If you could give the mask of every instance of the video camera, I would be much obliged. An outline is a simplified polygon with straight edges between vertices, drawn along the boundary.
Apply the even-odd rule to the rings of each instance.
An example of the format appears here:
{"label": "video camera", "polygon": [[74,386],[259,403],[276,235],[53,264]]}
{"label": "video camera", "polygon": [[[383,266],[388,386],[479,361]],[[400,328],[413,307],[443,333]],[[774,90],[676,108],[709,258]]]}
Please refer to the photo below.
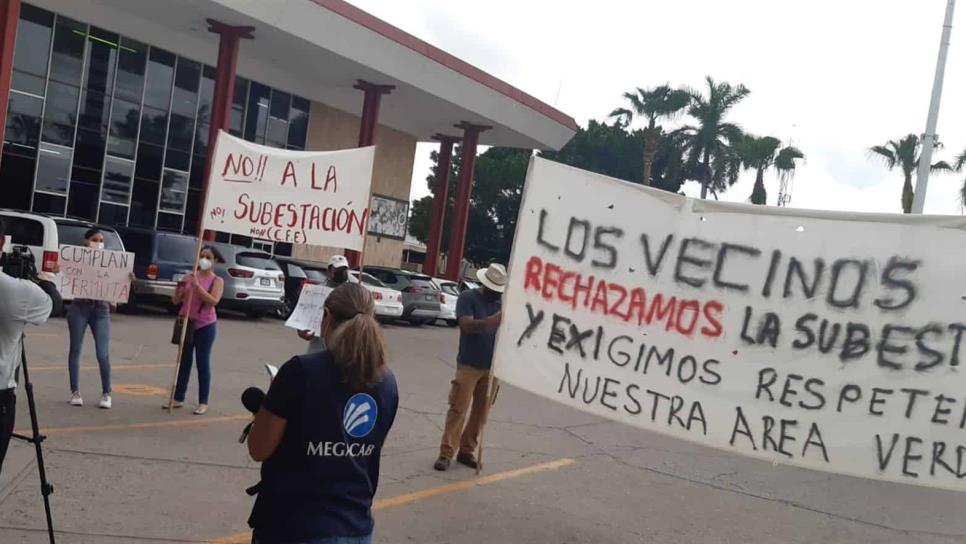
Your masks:
{"label": "video camera", "polygon": [[0,267],[4,273],[12,277],[21,279],[34,280],[38,279],[38,274],[35,257],[27,246],[20,245],[10,246],[10,251],[0,255]]}

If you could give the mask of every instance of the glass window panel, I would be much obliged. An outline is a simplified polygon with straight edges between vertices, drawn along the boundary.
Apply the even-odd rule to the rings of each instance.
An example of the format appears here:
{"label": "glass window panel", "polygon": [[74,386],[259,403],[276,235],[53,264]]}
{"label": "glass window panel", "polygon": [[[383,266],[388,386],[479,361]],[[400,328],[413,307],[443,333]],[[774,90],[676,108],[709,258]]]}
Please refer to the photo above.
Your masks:
{"label": "glass window panel", "polygon": [[163,151],[163,147],[142,143],[138,147],[137,158],[135,172],[136,177],[157,181],[161,178]]}
{"label": "glass window panel", "polygon": [[165,170],[162,183],[160,209],[163,211],[183,213],[188,182],[186,173],[169,170]]}
{"label": "glass window panel", "polygon": [[166,213],[158,213],[158,219],[157,228],[158,230],[174,232],[181,232],[183,219],[181,215]]}
{"label": "glass window panel", "polygon": [[95,27],[91,27],[88,39],[90,49],[87,76],[85,87],[102,92],[112,92],[114,85],[114,80],[118,50],[118,35]]}
{"label": "glass window panel", "polygon": [[29,209],[33,187],[34,170],[36,157],[25,157],[5,152],[0,163],[0,208]]}
{"label": "glass window panel", "polygon": [[306,143],[306,137],[310,107],[309,101],[303,98],[295,96],[292,100],[292,103],[289,114],[289,132],[287,144],[301,149],[305,147]]}
{"label": "glass window panel", "polygon": [[144,98],[144,105],[153,107],[167,112],[169,110],[173,78],[174,74],[175,55],[160,49],[151,47],[147,66],[146,83]]}
{"label": "glass window panel", "polygon": [[14,92],[10,92],[4,139],[15,147],[24,147],[36,150],[39,140],[43,102],[41,99]]}
{"label": "glass window panel", "polygon": [[200,124],[196,126],[195,133],[195,139],[193,151],[195,153],[203,156],[207,154],[208,150],[208,141],[210,129],[210,125],[206,124]]}
{"label": "glass window panel", "polygon": [[155,219],[158,195],[159,183],[145,180],[141,180],[135,179],[133,184],[129,225],[134,226],[153,228],[155,225]]}
{"label": "glass window panel", "polygon": [[12,88],[39,95],[44,94],[50,49],[50,42],[53,31],[54,17],[52,13],[26,4],[22,4],[16,35],[16,40],[12,80],[11,84]]}
{"label": "glass window panel", "polygon": [[183,232],[187,234],[197,234],[197,226],[201,197],[201,192],[192,188],[189,190],[186,205],[185,218],[183,228]]}
{"label": "glass window panel", "polygon": [[101,167],[99,164],[96,169],[76,166],[76,159],[73,168],[72,167],[71,180],[72,184],[79,181],[82,182],[97,185],[99,186],[101,182]]}
{"label": "glass window panel", "polygon": [[142,115],[142,120],[140,136],[140,141],[163,146],[165,143],[165,136],[167,128],[168,115],[166,111],[159,110],[152,107],[145,106]]}
{"label": "glass window panel", "polygon": [[169,128],[168,137],[168,147],[190,153],[191,149],[193,130],[193,119],[172,112]]}
{"label": "glass window panel", "polygon": [[273,117],[270,117],[268,121],[268,131],[265,144],[274,147],[285,148],[288,131],[288,123]]}
{"label": "glass window panel", "polygon": [[179,57],[177,63],[174,84],[174,95],[172,101],[171,111],[192,119],[196,116],[198,97],[199,82],[201,74],[201,64]]}
{"label": "glass window panel", "polygon": [[264,85],[252,81],[250,85],[248,104],[246,114],[244,139],[261,144],[265,144],[265,135],[269,110],[270,92],[270,88]]}
{"label": "glass window panel", "polygon": [[77,137],[74,150],[74,165],[93,169],[100,170],[104,158],[106,141],[103,135],[97,132],[80,128],[77,133]]}
{"label": "glass window panel", "polygon": [[74,134],[77,116],[80,91],[78,87],[50,81],[48,87],[48,93],[44,115],[42,138],[45,141],[66,146],[73,146]]}
{"label": "glass window panel", "polygon": [[273,89],[271,93],[270,112],[270,116],[284,121],[288,121],[289,115],[290,103],[292,98],[290,94]]}
{"label": "glass window panel", "polygon": [[276,90],[272,90],[266,139],[266,144],[270,146],[282,148],[285,147],[288,134],[288,123],[291,95]]}
{"label": "glass window panel", "polygon": [[165,167],[187,172],[189,169],[191,156],[188,152],[179,151],[169,147],[165,153]]}
{"label": "glass window panel", "polygon": [[138,42],[125,38],[121,38],[119,47],[117,79],[115,90],[115,97],[139,104],[141,103],[144,81],[147,46]]}
{"label": "glass window panel", "polygon": [[42,142],[38,156],[37,176],[35,190],[62,194],[66,194],[70,174],[72,149],[64,147],[43,143]]}
{"label": "glass window panel", "polygon": [[82,92],[79,118],[80,128],[98,132],[106,136],[109,112],[110,101],[107,95],[101,92],[89,89]]}
{"label": "glass window panel", "polygon": [[213,97],[215,82],[215,78],[214,69],[209,66],[204,66],[204,74],[201,80],[198,103],[197,119],[199,124],[208,124],[210,121],[211,109],[213,101]]}
{"label": "glass window panel", "polygon": [[134,159],[140,116],[140,110],[137,104],[123,100],[115,99],[112,106],[110,131],[108,141],[108,153],[114,155]]}
{"label": "glass window panel", "polygon": [[81,82],[85,44],[87,35],[87,26],[80,23],[58,15],[56,22],[50,66],[50,79],[79,86]]}
{"label": "glass window panel", "polygon": [[33,212],[57,216],[63,216],[65,212],[66,200],[65,196],[54,195],[42,193],[34,193],[32,210]]}
{"label": "glass window panel", "polygon": [[126,225],[127,221],[128,208],[125,206],[103,203],[100,205],[100,210],[97,221],[98,223],[113,226],[121,226]]}
{"label": "glass window panel", "polygon": [[194,155],[190,165],[189,186],[193,189],[201,189],[203,186],[203,181],[206,157],[198,155]]}
{"label": "glass window panel", "polygon": [[108,158],[105,162],[101,199],[104,201],[117,203],[127,205],[130,197],[131,187],[131,182],[134,169],[134,163],[130,161]]}
{"label": "glass window panel", "polygon": [[99,185],[80,182],[74,180],[71,184],[68,198],[67,215],[73,217],[82,218],[91,221],[96,220],[99,201]]}
{"label": "glass window panel", "polygon": [[233,135],[241,137],[244,123],[249,84],[248,80],[236,77],[235,83],[229,132]]}

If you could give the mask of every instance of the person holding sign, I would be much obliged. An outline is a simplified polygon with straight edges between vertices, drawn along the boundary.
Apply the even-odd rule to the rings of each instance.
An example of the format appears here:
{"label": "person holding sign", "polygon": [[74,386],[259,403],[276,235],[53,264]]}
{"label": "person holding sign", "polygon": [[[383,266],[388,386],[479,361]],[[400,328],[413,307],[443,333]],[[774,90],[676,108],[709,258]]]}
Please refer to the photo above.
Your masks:
{"label": "person holding sign", "polygon": [[501,297],[507,282],[507,273],[505,267],[499,264],[491,264],[488,268],[478,271],[477,276],[483,287],[462,292],[457,301],[456,314],[460,330],[459,348],[456,373],[448,399],[449,404],[439,456],[434,465],[435,470],[446,471],[455,453],[457,462],[475,469],[480,466],[476,453],[493,395],[490,391],[490,376],[497,329],[501,321]]}
{"label": "person holding sign", "polygon": [[395,377],[388,367],[386,350],[380,328],[375,319],[372,295],[359,284],[344,284],[332,291],[326,300],[322,333],[328,351],[293,357],[280,368],[255,418],[247,442],[251,459],[262,463],[260,489],[248,522],[254,531],[252,542],[265,544],[286,542],[370,544],[373,532],[372,501],[377,488],[382,446],[394,422],[398,406],[398,391]]}
{"label": "person holding sign", "polygon": [[[333,289],[349,281],[349,264],[347,259],[342,255],[334,255],[330,259],[327,271],[328,280],[325,286]],[[301,339],[309,341],[309,346],[306,353],[316,353],[326,350],[323,336],[317,336],[310,330],[299,330],[298,334]]]}
{"label": "person holding sign", "polygon": [[[111,389],[110,343],[112,304],[104,300],[98,300],[75,298],[68,309],[67,318],[70,340],[68,358],[69,384],[71,391],[70,405],[79,407],[84,405],[79,388],[79,373],[80,359],[83,350],[84,334],[89,326],[93,335],[102,388],[102,396],[98,406],[102,409],[112,408]],[[84,237],[86,248],[104,250],[104,237],[101,231],[96,228],[92,228],[85,232]]]}
{"label": "person holding sign", "polygon": [[187,320],[186,326],[193,328],[190,345],[186,339],[182,354],[172,408],[179,408],[183,406],[190,377],[193,357],[197,359],[199,390],[198,405],[193,414],[202,416],[207,412],[211,377],[211,354],[216,335],[217,314],[215,308],[220,301],[224,291],[224,281],[214,273],[214,263],[221,260],[216,250],[210,246],[206,246],[200,251],[197,274],[189,274],[180,281],[172,299],[173,303],[181,305],[179,315]]}

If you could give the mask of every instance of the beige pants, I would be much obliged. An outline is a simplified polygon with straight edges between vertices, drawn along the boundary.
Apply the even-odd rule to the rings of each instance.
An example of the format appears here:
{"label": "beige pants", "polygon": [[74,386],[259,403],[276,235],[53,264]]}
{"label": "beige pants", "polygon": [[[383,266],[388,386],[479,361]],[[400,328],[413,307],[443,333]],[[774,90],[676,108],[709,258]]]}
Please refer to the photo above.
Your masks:
{"label": "beige pants", "polygon": [[[451,460],[457,451],[475,456],[492,401],[487,403],[487,390],[491,371],[479,369],[465,365],[457,365],[456,375],[452,385],[448,400],[449,404],[440,450],[440,456]],[[495,379],[490,397],[495,402],[498,385]]]}

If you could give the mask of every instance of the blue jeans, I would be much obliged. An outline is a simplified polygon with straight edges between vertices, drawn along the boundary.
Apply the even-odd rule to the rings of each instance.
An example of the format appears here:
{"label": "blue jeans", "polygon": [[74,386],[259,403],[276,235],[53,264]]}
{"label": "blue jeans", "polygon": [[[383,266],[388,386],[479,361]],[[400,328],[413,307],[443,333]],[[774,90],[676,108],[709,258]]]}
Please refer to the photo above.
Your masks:
{"label": "blue jeans", "polygon": [[[361,537],[331,537],[295,543],[284,543],[287,544],[372,544],[372,535]],[[253,536],[252,544],[284,544],[261,540]]]}
{"label": "blue jeans", "polygon": [[104,304],[87,301],[75,301],[70,305],[67,316],[70,340],[68,360],[69,372],[69,379],[71,391],[79,391],[79,368],[85,333],[89,325],[94,338],[96,355],[99,368],[103,394],[110,394],[111,390],[110,363],[109,359],[111,318],[109,307]]}
{"label": "blue jeans", "polygon": [[211,370],[210,366],[212,349],[216,336],[216,323],[195,330],[193,345],[184,345],[174,399],[179,402],[184,402],[188,383],[190,378],[193,356],[197,361],[199,389],[199,404],[208,404],[211,378]]}

